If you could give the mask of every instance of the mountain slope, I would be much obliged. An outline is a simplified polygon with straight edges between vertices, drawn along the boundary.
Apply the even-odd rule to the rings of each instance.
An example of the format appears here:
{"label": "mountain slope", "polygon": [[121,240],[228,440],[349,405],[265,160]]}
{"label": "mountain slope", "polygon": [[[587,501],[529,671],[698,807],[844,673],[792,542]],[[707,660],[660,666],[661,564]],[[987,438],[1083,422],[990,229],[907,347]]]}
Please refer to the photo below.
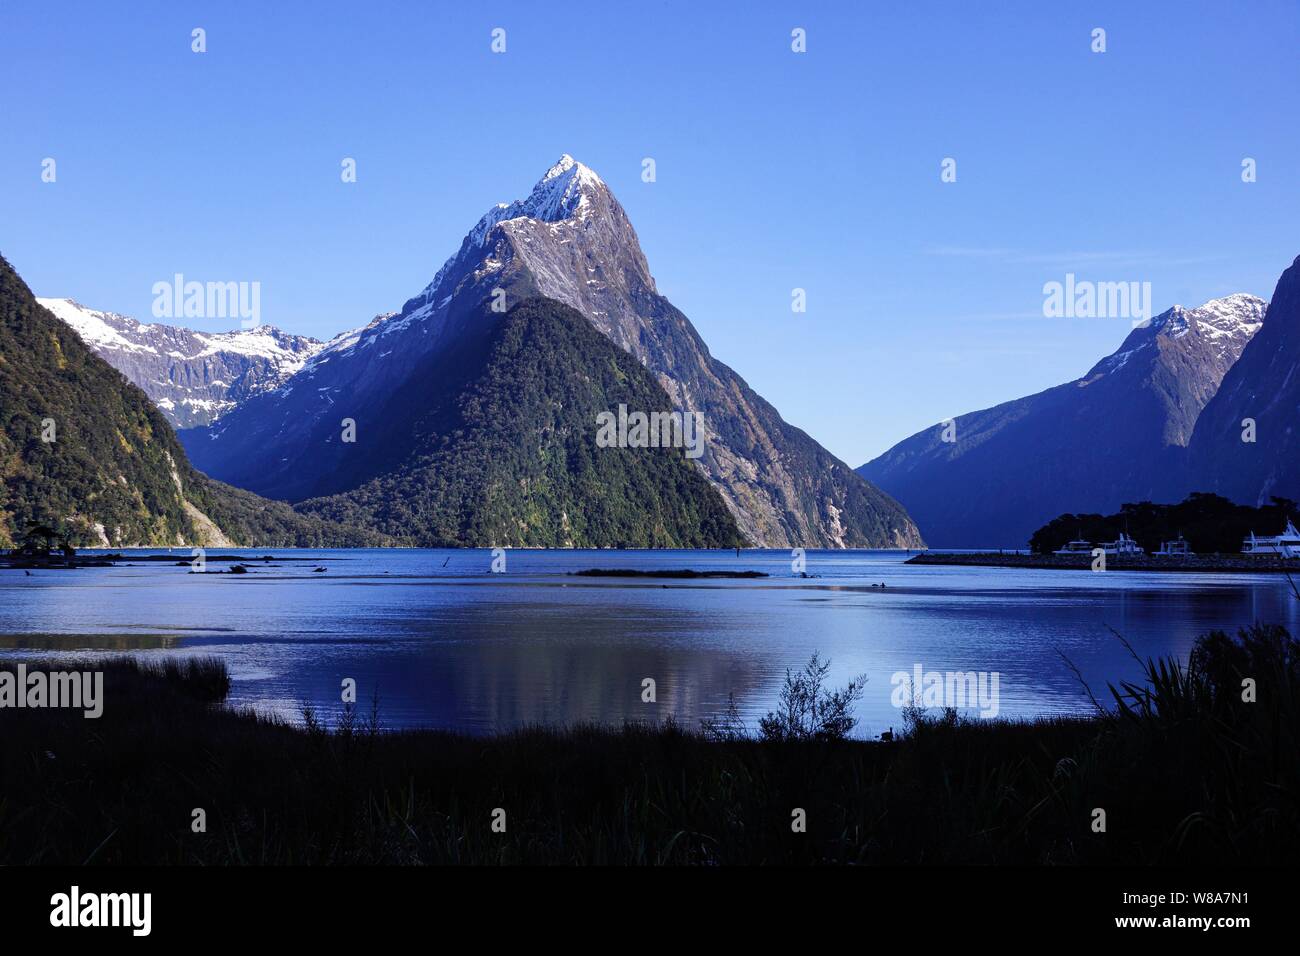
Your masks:
{"label": "mountain slope", "polygon": [[88,309],[70,299],[38,298],[39,303],[76,330],[88,347],[145,391],[176,429],[207,424],[250,396],[280,386],[325,344],[314,339],[288,334],[269,326],[222,333],[205,333],[166,324],[143,324],[127,316]]}
{"label": "mountain slope", "polygon": [[[1198,420],[1189,447],[1185,488],[1218,493],[1243,504],[1263,505],[1273,496],[1300,500],[1300,256],[1280,276],[1263,325],[1222,380],[1222,384]],[[1255,421],[1255,442],[1242,441],[1244,419]]]}
{"label": "mountain slope", "polygon": [[1260,325],[1266,304],[1254,296],[1233,295],[1190,310],[1177,306],[1130,333],[1120,348],[1073,382],[955,419],[955,441],[945,442],[942,425],[915,434],[858,470],[902,502],[933,547],[1023,547],[1034,530],[1060,513],[1109,512],[1130,501],[1164,498],[1176,493],[1183,452],[1202,410]]}
{"label": "mountain slope", "polygon": [[75,543],[109,545],[249,545],[336,544],[380,541],[380,535],[352,532],[321,520],[297,515],[283,503],[269,502],[205,478],[191,467],[172,430],[147,396],[86,346],[74,330],[40,306],[10,264],[0,256],[0,544],[8,546],[33,522],[66,529]]}
{"label": "mountain slope", "polygon": [[330,342],[279,390],[255,396],[209,428],[182,432],[182,439],[200,469],[244,488],[293,501],[347,491],[380,476],[406,455],[411,438],[394,434],[395,448],[376,449],[375,457],[360,463],[327,443],[343,416],[355,419],[359,430],[380,431],[387,426],[381,415],[391,394],[429,357],[450,349],[479,323],[499,321],[499,314],[481,312],[484,301],[499,301],[508,307],[538,294],[576,309],[613,343],[642,362],[668,394],[673,407],[703,413],[707,440],[699,465],[726,502],[743,534],[753,543],[773,547],[920,547],[920,534],[899,505],[787,422],[731,369],[714,359],[687,318],[659,294],[626,212],[595,173],[566,156],[546,173],[526,199],[494,207],[476,224],[426,288],[398,309]]}
{"label": "mountain slope", "polygon": [[[482,315],[484,334],[462,337],[453,348],[432,357],[394,396],[385,412],[391,433],[419,436],[408,457],[391,471],[349,492],[300,504],[302,512],[369,526],[431,546],[660,547],[733,547],[743,542],[722,499],[678,448],[599,447],[597,443],[597,415],[624,405],[633,410],[672,411],[667,394],[635,360],[606,341],[578,312],[546,299],[529,299],[492,324]],[[366,436],[359,431],[349,455],[369,455]],[[388,434],[379,433],[374,441],[384,445]]]}

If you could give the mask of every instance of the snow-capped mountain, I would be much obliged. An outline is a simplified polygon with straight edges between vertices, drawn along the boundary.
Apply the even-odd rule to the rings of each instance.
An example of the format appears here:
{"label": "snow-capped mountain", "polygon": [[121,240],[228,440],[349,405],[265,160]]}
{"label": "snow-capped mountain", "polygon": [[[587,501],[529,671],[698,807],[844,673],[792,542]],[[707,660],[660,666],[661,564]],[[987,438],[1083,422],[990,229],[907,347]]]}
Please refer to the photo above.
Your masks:
{"label": "snow-capped mountain", "polygon": [[1154,387],[1165,400],[1165,427],[1162,438],[1166,445],[1186,446],[1199,415],[1218,389],[1224,377],[1261,326],[1268,303],[1254,295],[1239,293],[1209,301],[1193,310],[1177,305],[1152,319],[1148,325],[1134,329],[1115,353],[1096,364],[1083,381],[1094,381],[1103,376],[1115,376],[1132,363],[1134,367],[1125,373],[1134,385]]}
{"label": "snow-capped mountain", "polygon": [[[575,308],[614,344],[633,355],[653,374],[675,407],[703,413],[707,440],[699,465],[731,509],[742,532],[753,543],[776,547],[918,546],[921,541],[904,510],[790,424],[729,368],[713,358],[691,322],[658,292],[635,232],[622,206],[595,172],[566,155],[547,171],[525,199],[493,206],[468,233],[425,288],[400,308],[328,343],[279,389],[254,397],[211,427],[181,435],[199,467],[232,484],[295,501],[347,491],[400,464],[415,437],[394,433],[392,422],[404,417],[390,402],[429,400],[412,397],[410,379],[431,355],[486,335],[483,302],[499,302],[505,309],[538,295]],[[349,417],[372,443],[364,455],[338,439],[340,417]]]}
{"label": "snow-capped mountain", "polygon": [[[218,483],[195,471],[158,407],[82,338],[113,345],[116,355],[149,355],[146,343],[132,340],[133,329],[115,317],[54,303],[79,329],[41,305],[8,261],[0,254],[0,460],[0,547],[15,546],[32,525],[45,525],[67,535],[76,547],[369,547],[392,543],[381,535],[298,514],[282,502],[272,502]],[[42,434],[47,420],[57,425],[57,440],[47,445]]]}
{"label": "snow-capped mountain", "polygon": [[1271,495],[1300,501],[1300,256],[1280,276],[1262,326],[1247,345],[1198,420],[1188,448],[1186,489],[1215,492],[1245,504],[1267,504]]}
{"label": "snow-capped mountain", "polygon": [[[417,351],[422,353],[460,334],[467,308],[490,297],[496,287],[517,293],[509,298],[518,301],[525,290],[561,301],[583,312],[621,346],[637,355],[636,322],[628,320],[626,301],[638,295],[657,291],[627,215],[595,172],[566,154],[543,176],[526,199],[494,205],[466,235],[458,251],[444,262],[428,285],[396,311],[377,316],[365,326],[340,334],[323,348],[305,368],[308,372],[342,357],[354,358],[372,347],[381,358],[395,336],[408,331],[420,336]],[[526,272],[534,289],[515,289]]]}
{"label": "snow-capped mountain", "polygon": [[39,298],[37,302],[74,329],[88,346],[144,391],[177,429],[208,424],[250,396],[277,387],[302,368],[303,364],[324,345],[315,339],[286,333],[269,326],[221,333],[207,333],[165,324],[144,324],[129,316],[89,309],[67,298]]}
{"label": "snow-capped mountain", "polygon": [[1239,293],[1207,302],[1192,310],[1178,304],[1134,331],[1116,353],[1097,364],[1099,369],[1115,368],[1135,350],[1156,345],[1160,335],[1177,340],[1188,334],[1197,335],[1211,346],[1211,350],[1230,365],[1239,357],[1244,341],[1248,341],[1261,326],[1266,305],[1262,299],[1249,294]]}
{"label": "snow-capped mountain", "polygon": [[1031,532],[1062,513],[1112,513],[1128,501],[1181,499],[1185,450],[1200,416],[1265,319],[1266,303],[1254,295],[1234,294],[1189,310],[1177,305],[1130,332],[1118,350],[1075,381],[1030,396],[956,418],[948,442],[940,424],[913,435],[858,470],[897,499],[910,511],[931,547],[1024,547]]}

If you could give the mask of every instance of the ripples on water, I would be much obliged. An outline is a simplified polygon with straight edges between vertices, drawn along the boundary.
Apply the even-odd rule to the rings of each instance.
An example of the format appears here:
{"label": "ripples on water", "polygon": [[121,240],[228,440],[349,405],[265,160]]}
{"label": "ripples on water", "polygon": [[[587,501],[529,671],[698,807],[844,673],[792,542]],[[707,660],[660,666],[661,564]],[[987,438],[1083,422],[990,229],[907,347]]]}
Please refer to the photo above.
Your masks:
{"label": "ripples on water", "polygon": [[[337,711],[341,680],[354,677],[364,706],[377,691],[383,724],[488,732],[529,723],[620,722],[674,717],[689,725],[725,709],[730,692],[751,724],[774,703],[787,668],[799,668],[815,649],[833,661],[832,684],[868,674],[858,735],[871,736],[902,722],[891,700],[891,675],[921,665],[928,671],[999,671],[1002,716],[1086,712],[1088,701],[1057,649],[1075,663],[1099,697],[1109,681],[1137,677],[1137,665],[1109,629],[1121,632],[1140,654],[1185,656],[1198,633],[1255,622],[1281,623],[1296,633],[1300,608],[1281,576],[1069,571],[909,566],[898,552],[807,552],[807,579],[792,575],[789,551],[508,551],[506,573],[493,574],[488,550],[232,551],[254,559],[270,552],[286,560],[253,564],[248,575],[188,573],[188,568],[155,563],[73,571],[0,571],[0,652],[11,654],[92,653],[219,654],[235,678],[230,702],[298,719],[304,702],[329,715]],[[575,579],[569,572],[591,567],[763,570],[772,577],[754,580]],[[656,680],[657,704],[641,703],[642,679]]]}

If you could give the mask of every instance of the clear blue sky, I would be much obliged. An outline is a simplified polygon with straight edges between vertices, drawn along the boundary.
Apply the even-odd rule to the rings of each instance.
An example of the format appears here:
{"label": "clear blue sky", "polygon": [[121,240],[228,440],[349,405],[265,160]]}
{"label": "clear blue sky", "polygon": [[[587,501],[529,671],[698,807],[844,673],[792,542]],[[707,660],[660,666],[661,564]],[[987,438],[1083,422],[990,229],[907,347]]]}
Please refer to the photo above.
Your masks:
{"label": "clear blue sky", "polygon": [[[181,272],[191,279],[260,281],[264,322],[324,338],[396,307],[424,286],[489,204],[518,197],[565,151],[598,170],[628,210],[662,291],[690,316],[712,349],[797,424],[854,466],[928,424],[1074,378],[1124,338],[1127,320],[1042,318],[1043,283],[1064,278],[1151,281],[1156,311],[1241,290],[1269,297],[1279,272],[1300,252],[1300,3],[706,3],[68,3],[6,0],[0,10],[0,249],[38,293],[149,319],[153,283]],[[340,183],[342,157],[357,158],[359,183]],[[808,53],[790,52],[791,28],[807,29]],[[791,313],[791,288],[807,289],[808,313]],[[206,28],[208,53],[190,52],[190,30]],[[507,54],[490,52],[490,30],[507,29]],[[957,159],[957,183],[940,183],[942,158]],[[641,159],[656,158],[658,182],[640,182]],[[1107,29],[1107,53],[1090,52],[1092,28]],[[42,158],[57,159],[57,183],[40,182]],[[1242,184],[1240,162],[1255,157],[1259,181]]]}

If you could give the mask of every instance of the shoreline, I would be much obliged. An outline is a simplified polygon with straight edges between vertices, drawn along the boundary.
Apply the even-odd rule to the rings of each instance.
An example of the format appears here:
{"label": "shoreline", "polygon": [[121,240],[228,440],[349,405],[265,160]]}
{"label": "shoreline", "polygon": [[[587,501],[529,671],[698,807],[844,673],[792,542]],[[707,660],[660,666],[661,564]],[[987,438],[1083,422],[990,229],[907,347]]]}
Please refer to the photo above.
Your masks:
{"label": "shoreline", "polygon": [[[1300,559],[1284,560],[1278,557],[1256,558],[1237,555],[1199,555],[1158,557],[1151,555],[1111,555],[1106,557],[1106,570],[1143,571],[1157,573],[1273,573],[1300,572]],[[925,552],[908,559],[904,564],[915,565],[984,567],[1061,570],[1090,570],[1093,558],[1089,554],[1078,557],[1052,554],[1024,554],[987,552],[975,553],[946,553]]]}
{"label": "shoreline", "polygon": [[[1144,682],[1157,706],[1143,710],[1138,687],[1089,716],[987,721],[920,711],[882,740],[761,739],[748,728],[710,733],[668,720],[606,725],[534,726],[483,737],[432,729],[388,731],[380,704],[313,713],[303,727],[227,705],[230,675],[219,658],[146,662],[128,656],[94,664],[102,676],[101,715],[89,720],[78,706],[0,706],[0,772],[6,772],[8,815],[24,824],[5,828],[0,865],[23,863],[120,865],[389,864],[915,865],[924,863],[1054,865],[1293,863],[1297,847],[1294,753],[1273,751],[1264,730],[1296,727],[1294,672],[1263,679],[1260,704],[1238,706],[1237,672],[1218,654],[1219,666],[1187,672],[1188,679],[1153,686],[1151,662]],[[1234,640],[1218,634],[1214,647],[1233,650],[1254,673],[1276,676],[1296,645],[1284,632],[1257,627]],[[1107,836],[1091,829],[1093,806],[1106,806],[1114,822]],[[40,660],[23,662],[28,675],[67,666]],[[806,830],[792,828],[792,807],[808,822]],[[204,828],[192,828],[194,808],[204,809]],[[18,663],[0,658],[0,673],[17,671]],[[1187,833],[1189,812],[1207,822]]]}

